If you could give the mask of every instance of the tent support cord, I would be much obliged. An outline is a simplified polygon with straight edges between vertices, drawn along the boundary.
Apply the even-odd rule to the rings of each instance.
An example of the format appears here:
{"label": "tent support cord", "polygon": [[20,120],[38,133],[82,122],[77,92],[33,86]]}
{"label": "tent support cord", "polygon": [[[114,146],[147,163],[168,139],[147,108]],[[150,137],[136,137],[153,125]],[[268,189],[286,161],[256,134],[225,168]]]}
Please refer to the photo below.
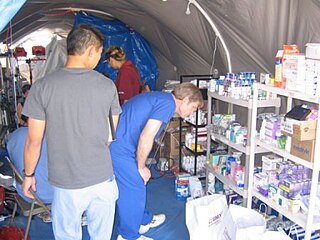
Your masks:
{"label": "tent support cord", "polygon": [[222,37],[218,29],[209,16],[206,12],[199,4],[196,0],[188,0],[188,6],[191,4],[193,4],[201,13],[209,23],[212,28],[214,31],[216,35],[220,40],[223,47],[225,51],[227,59],[228,69],[229,72],[232,72],[231,62],[230,58],[230,54],[228,49],[223,38]]}

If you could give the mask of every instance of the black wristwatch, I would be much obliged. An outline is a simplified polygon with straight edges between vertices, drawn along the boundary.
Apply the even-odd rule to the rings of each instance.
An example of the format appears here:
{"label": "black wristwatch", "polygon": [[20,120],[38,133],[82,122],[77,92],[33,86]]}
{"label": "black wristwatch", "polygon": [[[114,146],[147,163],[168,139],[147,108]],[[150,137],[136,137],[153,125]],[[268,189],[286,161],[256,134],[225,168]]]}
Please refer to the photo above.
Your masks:
{"label": "black wristwatch", "polygon": [[24,169],[23,168],[23,173],[24,177],[34,177],[35,173],[34,171],[32,174],[28,175],[26,174]]}

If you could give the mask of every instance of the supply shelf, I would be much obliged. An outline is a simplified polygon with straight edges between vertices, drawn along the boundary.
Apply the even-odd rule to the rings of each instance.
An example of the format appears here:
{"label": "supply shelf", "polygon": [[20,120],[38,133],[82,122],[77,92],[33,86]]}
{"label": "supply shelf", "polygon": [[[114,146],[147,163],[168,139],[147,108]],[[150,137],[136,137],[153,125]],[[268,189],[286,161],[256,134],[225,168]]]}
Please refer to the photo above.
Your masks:
{"label": "supply shelf", "polygon": [[[251,208],[252,197],[255,197],[264,202],[269,206],[287,218],[296,223],[305,229],[305,240],[309,240],[311,236],[312,231],[320,229],[320,221],[315,219],[314,215],[317,196],[318,182],[320,166],[320,152],[316,150],[312,161],[307,161],[291,154],[277,147],[260,140],[258,136],[251,135],[251,142],[255,143],[250,150],[250,157],[248,186],[248,203],[247,207]],[[307,213],[305,214],[300,211],[297,213],[292,213],[285,208],[277,204],[261,194],[257,190],[253,188],[253,173],[255,158],[254,154],[257,146],[261,147],[284,158],[292,161],[298,164],[300,164],[312,170],[311,182],[310,199]],[[255,83],[253,87],[253,102],[251,131],[256,133],[256,122],[258,103],[257,99],[259,90],[270,92],[279,96],[283,96],[287,98],[287,104],[286,109],[288,113],[294,104],[293,99],[300,100],[315,104],[319,111],[320,101],[319,97],[310,96],[301,92],[291,91],[258,83]],[[315,149],[319,149],[320,130],[319,123],[319,118],[317,124],[315,143]]]}
{"label": "supply shelf", "polygon": [[[252,205],[248,203],[247,195],[249,175],[248,169],[252,145],[250,139],[251,134],[251,130],[249,127],[251,124],[252,119],[253,99],[246,100],[240,99],[236,99],[231,97],[220,95],[215,92],[208,91],[208,113],[207,122],[209,127],[212,122],[211,115],[212,117],[212,112],[211,108],[212,104],[212,99],[215,99],[224,102],[228,104],[229,113],[233,109],[233,105],[243,107],[247,109],[247,123],[248,129],[247,140],[247,145],[245,146],[233,142],[228,139],[224,136],[213,132],[208,127],[207,144],[207,149],[210,149],[211,144],[211,140],[217,141],[222,143],[228,146],[229,150],[234,149],[245,154],[245,176],[244,189],[239,189],[233,181],[227,177],[223,176],[219,173],[215,171],[209,163],[210,153],[207,152],[207,173],[211,172],[218,179],[244,198],[244,205]],[[259,100],[257,104],[258,107],[274,107],[278,111],[281,104],[281,99],[277,97],[269,100]],[[259,147],[255,149],[254,154],[268,152],[263,148]],[[208,180],[206,183],[206,187],[208,190]],[[256,119],[253,120],[256,121]]]}
{"label": "supply shelf", "polygon": [[[247,155],[251,154],[250,153],[250,148],[248,146],[244,146],[240,144],[237,144],[231,141],[222,135],[213,133],[211,135],[211,139],[214,141],[218,141],[224,143],[226,145],[230,146],[230,147]],[[256,153],[263,153],[267,152],[267,150],[263,148],[259,147],[256,149]]]}
{"label": "supply shelf", "polygon": [[[199,119],[198,118],[200,110],[196,109],[195,123],[185,120],[180,119],[181,123],[183,121],[189,125],[190,126],[194,127],[195,131],[195,149],[193,150],[186,146],[182,144],[182,136],[181,125],[180,123],[179,145],[179,168],[184,171],[190,173],[190,172],[185,169],[182,168],[182,150],[185,149],[193,155],[195,159],[194,163],[193,174],[193,175],[197,176],[199,175],[197,169],[198,161],[198,157],[203,155],[205,156],[206,155],[206,151],[200,152],[198,152],[198,136],[202,136],[207,134],[199,134],[198,129],[201,128],[206,127],[207,124],[202,124],[198,123]],[[203,98],[206,102],[207,96],[207,89],[202,87],[201,85],[205,82],[207,82],[213,79],[213,75],[180,75],[180,83],[187,82],[193,82],[200,90]]]}
{"label": "supply shelf", "polygon": [[246,192],[242,189],[237,186],[234,181],[232,181],[229,177],[225,176],[223,176],[212,168],[208,163],[207,165],[207,171],[211,173],[217,178],[224,184],[225,184],[238,194],[246,198]]}

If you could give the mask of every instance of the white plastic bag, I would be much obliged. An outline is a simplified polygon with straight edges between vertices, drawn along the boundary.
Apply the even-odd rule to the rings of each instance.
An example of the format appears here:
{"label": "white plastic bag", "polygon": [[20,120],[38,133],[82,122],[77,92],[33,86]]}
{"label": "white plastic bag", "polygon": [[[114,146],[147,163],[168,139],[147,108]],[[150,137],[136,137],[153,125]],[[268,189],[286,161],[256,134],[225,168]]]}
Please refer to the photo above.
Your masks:
{"label": "white plastic bag", "polygon": [[217,194],[209,195],[196,199],[191,200],[186,203],[186,224],[189,231],[190,240],[221,240],[220,235],[223,228],[222,221],[226,214],[227,214],[228,208],[225,195]]}
{"label": "white plastic bag", "polygon": [[193,176],[189,177],[189,186],[192,200],[197,198],[202,197],[204,196],[204,192],[200,181],[198,178],[199,177],[197,177]]}
{"label": "white plastic bag", "polygon": [[264,233],[266,229],[266,223],[265,219],[261,214],[254,210],[243,207],[236,205],[230,204],[228,212],[224,220],[224,226],[225,228],[223,232],[223,237],[220,239],[241,240],[246,240],[250,239],[250,236],[257,235]]}

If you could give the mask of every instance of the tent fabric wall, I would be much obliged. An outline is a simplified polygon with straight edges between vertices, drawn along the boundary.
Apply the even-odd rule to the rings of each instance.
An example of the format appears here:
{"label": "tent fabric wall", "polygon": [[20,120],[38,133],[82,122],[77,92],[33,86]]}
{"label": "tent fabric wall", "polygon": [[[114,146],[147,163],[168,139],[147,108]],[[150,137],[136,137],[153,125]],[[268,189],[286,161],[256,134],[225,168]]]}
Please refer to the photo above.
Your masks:
{"label": "tent fabric wall", "polygon": [[64,66],[67,59],[66,43],[65,39],[58,40],[58,38],[57,37],[53,37],[51,41],[46,47],[46,55],[45,57],[46,61],[38,61],[34,62],[32,69],[33,78],[33,82],[46,75],[47,74],[51,73],[55,70]]}
{"label": "tent fabric wall", "polygon": [[[58,11],[54,8],[65,7],[90,8],[110,13],[116,18],[132,27],[137,31],[149,42],[157,60],[159,71],[159,88],[166,79],[174,79],[181,74],[205,74],[209,73],[213,59],[213,54],[216,36],[206,20],[194,6],[190,5],[191,15],[185,15],[188,0],[169,0],[165,2],[158,0],[122,0],[112,1],[98,0],[91,2],[84,0],[57,0],[53,2],[45,0],[39,1],[28,0],[23,7],[12,20],[13,39],[17,40],[28,31],[33,31],[37,25],[43,27],[44,23],[61,24],[61,19],[65,19],[65,22],[70,22],[66,17],[49,18],[45,13]],[[274,73],[274,57],[278,49],[281,49],[283,44],[296,44],[300,46],[301,51],[305,52],[305,44],[309,42],[320,42],[320,4],[318,0],[197,0],[216,25],[225,41],[230,53],[232,68],[233,72],[249,71]],[[214,67],[218,69],[223,75],[227,70],[226,56],[218,39]],[[0,41],[5,40],[5,31],[0,34]]]}

